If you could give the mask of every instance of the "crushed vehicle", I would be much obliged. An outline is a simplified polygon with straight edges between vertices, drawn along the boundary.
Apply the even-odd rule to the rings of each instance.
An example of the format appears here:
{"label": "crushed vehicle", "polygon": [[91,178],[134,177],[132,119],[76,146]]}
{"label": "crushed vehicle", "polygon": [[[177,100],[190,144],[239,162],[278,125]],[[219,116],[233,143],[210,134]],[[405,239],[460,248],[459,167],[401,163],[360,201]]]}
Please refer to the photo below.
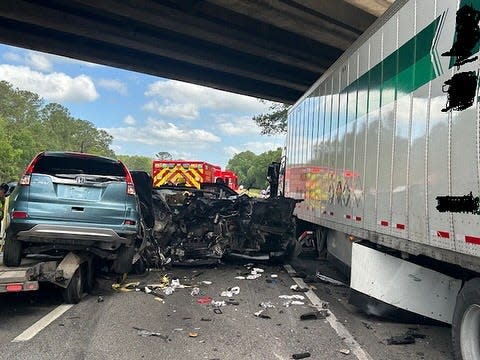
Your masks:
{"label": "crushed vehicle", "polygon": [[169,257],[174,264],[216,261],[225,257],[240,257],[255,260],[268,260],[281,261],[293,252],[296,244],[294,212],[295,205],[298,201],[290,198],[276,197],[267,199],[253,198],[246,195],[239,195],[224,184],[203,183],[200,189],[178,186],[163,186],[154,188],[152,197],[155,222],[149,256],[149,262],[160,262]]}
{"label": "crushed vehicle", "polygon": [[131,173],[119,160],[81,153],[65,152],[42,152],[33,159],[10,196],[9,213],[10,224],[6,230],[4,248],[3,261],[6,266],[13,267],[19,266],[23,257],[29,254],[58,254],[73,251],[87,252],[109,261],[114,272],[121,273],[130,271],[134,258],[147,241],[148,227],[147,222],[152,225],[152,219],[145,221],[143,202],[135,190],[151,187],[151,177],[146,173],[135,174],[135,184]]}

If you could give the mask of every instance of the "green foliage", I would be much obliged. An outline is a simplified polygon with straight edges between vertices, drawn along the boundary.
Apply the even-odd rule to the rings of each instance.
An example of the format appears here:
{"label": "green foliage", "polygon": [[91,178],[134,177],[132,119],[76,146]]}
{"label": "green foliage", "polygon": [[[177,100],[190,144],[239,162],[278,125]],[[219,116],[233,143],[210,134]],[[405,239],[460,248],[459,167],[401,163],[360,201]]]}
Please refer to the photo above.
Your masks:
{"label": "green foliage", "polygon": [[267,135],[282,134],[286,133],[287,127],[287,120],[288,110],[290,106],[286,104],[279,103],[275,103],[269,107],[269,113],[257,115],[252,118],[257,124],[261,129],[261,134]]}
{"label": "green foliage", "polygon": [[129,170],[140,170],[145,171],[151,174],[152,164],[152,159],[148,157],[142,156],[117,155],[116,158],[121,161],[126,165]]}
{"label": "green foliage", "polygon": [[235,155],[228,163],[227,168],[235,172],[238,177],[238,182],[247,188],[253,188],[262,189],[266,187],[268,183],[266,179],[268,166],[272,161],[280,161],[282,153],[281,148],[276,148],[278,149],[265,152],[257,156],[252,151],[246,151]]}
{"label": "green foliage", "polygon": [[37,94],[17,89],[5,81],[0,81],[0,182],[17,180],[25,168],[35,155],[42,151],[55,150],[85,152],[105,156],[114,157],[114,153],[110,148],[112,137],[106,131],[97,129],[92,123],[85,120],[73,118],[67,109],[60,104],[52,103],[45,103]]}

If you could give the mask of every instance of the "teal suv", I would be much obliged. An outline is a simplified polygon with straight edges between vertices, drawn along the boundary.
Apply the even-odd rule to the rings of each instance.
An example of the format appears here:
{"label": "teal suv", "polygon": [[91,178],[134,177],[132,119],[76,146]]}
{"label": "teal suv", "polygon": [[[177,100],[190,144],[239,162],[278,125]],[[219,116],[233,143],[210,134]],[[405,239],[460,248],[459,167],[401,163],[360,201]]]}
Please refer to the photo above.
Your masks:
{"label": "teal suv", "polygon": [[101,258],[112,260],[113,270],[120,273],[129,271],[135,251],[136,242],[141,238],[142,224],[138,199],[132,177],[128,169],[118,160],[83,153],[63,152],[43,152],[36,156],[28,166],[10,197],[9,210],[10,222],[5,239],[3,259],[6,266],[14,267],[19,265],[23,256],[27,254],[50,253],[58,253],[64,251],[85,251],[96,254]]}

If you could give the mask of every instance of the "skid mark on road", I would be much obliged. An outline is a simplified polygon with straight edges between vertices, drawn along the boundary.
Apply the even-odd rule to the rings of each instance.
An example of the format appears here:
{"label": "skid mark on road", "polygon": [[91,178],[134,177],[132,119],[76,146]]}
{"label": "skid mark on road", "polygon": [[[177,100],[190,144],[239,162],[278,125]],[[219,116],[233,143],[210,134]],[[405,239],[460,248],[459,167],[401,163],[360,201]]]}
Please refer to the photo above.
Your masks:
{"label": "skid mark on road", "polygon": [[45,328],[56,319],[70,309],[73,305],[62,304],[64,305],[60,305],[39,320],[24,331],[14,339],[13,338],[12,342],[22,342],[30,340],[38,334],[42,330]]}
{"label": "skid mark on road", "polygon": [[[326,319],[330,325],[349,348],[356,357],[360,360],[373,360],[371,356],[364,350],[361,347],[358,343],[344,326],[338,320],[334,314],[330,309],[329,311],[330,315]],[[302,288],[308,288],[307,284],[301,278],[295,277],[296,272],[291,265],[287,264],[284,267],[288,273],[292,278],[297,285]],[[323,304],[324,302],[311,290],[310,290],[304,294],[316,308],[322,309]]]}

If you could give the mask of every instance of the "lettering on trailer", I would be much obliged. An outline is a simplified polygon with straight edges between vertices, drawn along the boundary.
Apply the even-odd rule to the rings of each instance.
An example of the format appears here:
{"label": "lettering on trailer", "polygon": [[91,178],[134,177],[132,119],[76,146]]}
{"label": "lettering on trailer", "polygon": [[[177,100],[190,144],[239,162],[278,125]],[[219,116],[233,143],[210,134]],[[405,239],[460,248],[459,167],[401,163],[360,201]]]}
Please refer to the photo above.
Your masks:
{"label": "lettering on trailer", "polygon": [[477,215],[480,214],[479,208],[480,208],[480,197],[474,197],[471,191],[470,194],[462,196],[436,196],[437,204],[436,209],[440,212],[465,213],[469,213]]}

